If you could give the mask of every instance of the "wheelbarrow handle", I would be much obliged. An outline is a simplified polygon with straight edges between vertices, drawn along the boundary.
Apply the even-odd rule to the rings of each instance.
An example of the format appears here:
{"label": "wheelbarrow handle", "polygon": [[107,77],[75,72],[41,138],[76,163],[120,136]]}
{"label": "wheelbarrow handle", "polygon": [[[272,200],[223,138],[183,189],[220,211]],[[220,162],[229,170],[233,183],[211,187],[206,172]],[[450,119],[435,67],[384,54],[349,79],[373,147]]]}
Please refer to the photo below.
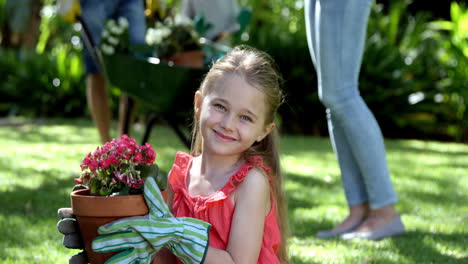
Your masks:
{"label": "wheelbarrow handle", "polygon": [[79,23],[80,23],[82,28],[81,33],[83,40],[84,44],[88,50],[90,54],[92,59],[97,66],[100,72],[104,72],[103,60],[101,54],[98,50],[98,46],[94,46],[99,44],[93,41],[92,36],[86,24],[86,23],[81,16],[77,16],[76,18]]}

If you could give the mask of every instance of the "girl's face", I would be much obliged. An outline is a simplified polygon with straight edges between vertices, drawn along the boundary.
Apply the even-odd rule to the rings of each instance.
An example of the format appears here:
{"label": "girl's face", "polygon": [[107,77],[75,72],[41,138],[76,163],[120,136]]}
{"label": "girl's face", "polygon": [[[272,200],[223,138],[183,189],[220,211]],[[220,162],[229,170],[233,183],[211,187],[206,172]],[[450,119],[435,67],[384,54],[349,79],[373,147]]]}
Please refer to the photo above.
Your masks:
{"label": "girl's face", "polygon": [[265,96],[261,91],[250,85],[237,75],[232,75],[218,82],[219,87],[214,87],[203,99],[200,95],[200,91],[195,94],[195,101],[196,113],[200,123],[201,134],[203,138],[203,152],[207,151],[214,154],[225,155],[239,155],[250,147],[254,142],[262,140],[274,127],[274,123],[265,125],[266,111],[266,103]]}

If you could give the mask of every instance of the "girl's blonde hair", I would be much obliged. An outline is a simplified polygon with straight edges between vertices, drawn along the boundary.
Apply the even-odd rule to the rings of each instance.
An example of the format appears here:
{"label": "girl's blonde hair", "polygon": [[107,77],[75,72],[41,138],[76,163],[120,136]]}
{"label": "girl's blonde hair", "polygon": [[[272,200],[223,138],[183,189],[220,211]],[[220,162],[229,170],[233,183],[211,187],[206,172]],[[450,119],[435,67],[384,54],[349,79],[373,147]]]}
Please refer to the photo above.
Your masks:
{"label": "girl's blonde hair", "polygon": [[[273,123],[275,118],[276,113],[283,100],[283,94],[280,87],[282,83],[282,79],[272,59],[268,54],[247,46],[243,45],[236,47],[225,56],[213,64],[203,81],[199,90],[201,100],[214,89],[220,86],[225,78],[234,74],[242,78],[250,85],[260,90],[265,94],[267,110],[266,114],[265,125]],[[286,244],[288,237],[287,211],[285,197],[282,188],[282,176],[280,168],[280,163],[278,147],[278,134],[276,126],[262,141],[254,143],[250,148],[245,151],[243,155],[245,159],[254,156],[258,156],[262,157],[267,166],[271,168],[272,182],[273,188],[272,192],[276,201],[278,216],[278,222],[281,234],[281,243],[278,255],[281,263],[288,263]],[[192,145],[191,154],[197,156],[201,154],[202,150],[202,139],[199,126],[199,120],[195,113],[192,135]]]}

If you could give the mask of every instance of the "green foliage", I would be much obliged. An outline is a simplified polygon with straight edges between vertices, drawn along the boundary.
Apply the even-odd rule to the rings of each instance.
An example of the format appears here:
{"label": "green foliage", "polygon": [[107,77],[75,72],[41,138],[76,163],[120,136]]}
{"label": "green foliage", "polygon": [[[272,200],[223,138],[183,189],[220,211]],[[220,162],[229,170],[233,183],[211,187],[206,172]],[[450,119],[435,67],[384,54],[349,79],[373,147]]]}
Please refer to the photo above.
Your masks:
{"label": "green foliage", "polygon": [[[451,264],[466,262],[468,237],[466,222],[468,183],[466,161],[468,157],[468,147],[462,144],[409,140],[387,140],[387,155],[392,178],[400,200],[397,206],[408,231],[406,235],[377,242],[361,241],[344,241],[337,239],[323,240],[313,237],[318,230],[330,228],[346,217],[347,207],[340,181],[340,172],[329,141],[325,138],[294,136],[281,136],[281,155],[283,171],[286,176],[285,187],[288,203],[289,218],[292,234],[289,240],[289,249],[294,264],[316,263],[376,263],[387,264],[438,263]],[[63,236],[56,230],[57,208],[70,206],[69,194],[79,173],[82,157],[101,143],[92,122],[77,120],[55,120],[47,119],[41,124],[35,124],[25,119],[23,125],[9,127],[5,126],[0,127],[0,144],[3,150],[0,154],[0,198],[2,202],[0,213],[0,262],[20,264],[27,263],[67,263],[70,256],[78,252],[61,246]],[[158,155],[156,160],[162,171],[168,171],[171,167],[176,152],[180,150],[188,151],[168,127],[158,126],[149,141],[153,146]],[[143,131],[136,129],[134,138],[140,138]]]}
{"label": "green foliage", "polygon": [[[434,30],[434,24],[430,22],[429,15],[424,13],[418,13],[413,16],[402,16],[406,11],[407,6],[405,1],[391,3],[387,13],[383,13],[383,5],[374,5],[368,27],[368,36],[361,74],[361,93],[380,122],[386,136],[428,138],[466,140],[466,127],[464,119],[465,106],[468,96],[465,92],[468,80],[468,70],[466,57],[459,53],[452,51],[454,41]],[[443,63],[448,58],[457,66],[457,73],[448,73],[455,71],[449,63]]]}
{"label": "green foliage", "polygon": [[[449,20],[433,20],[429,13],[416,12],[413,16],[407,9],[412,0],[388,1],[388,6],[374,4],[369,22],[368,37],[361,72],[360,85],[361,93],[376,116],[386,137],[427,138],[464,142],[468,141],[468,116],[467,112],[468,92],[468,42],[467,38],[468,12],[466,6],[455,1],[451,5],[451,16]],[[31,116],[82,116],[86,113],[84,83],[80,54],[81,45],[77,40],[79,32],[72,26],[62,21],[50,10],[54,0],[48,0],[44,2],[46,12],[42,12],[41,35],[35,53],[24,51],[0,50],[0,76],[3,81],[0,85],[1,100],[0,105],[0,114],[17,114]],[[306,40],[303,1],[289,0],[239,0],[240,5],[253,11],[246,33],[236,40],[236,44],[245,43],[266,51],[274,57],[285,80],[286,102],[280,110],[284,132],[314,135],[327,135],[324,108],[318,99],[316,77]],[[110,88],[112,113],[117,113],[115,99],[120,92],[115,88]],[[5,0],[0,0],[0,23],[1,13]],[[53,86],[54,81],[60,80],[60,86]]]}
{"label": "green foliage", "polygon": [[443,77],[438,83],[440,89],[446,91],[443,95],[443,101],[456,106],[456,111],[455,116],[461,129],[456,133],[456,137],[459,141],[468,139],[468,91],[466,88],[468,85],[468,8],[454,1],[451,5],[451,21],[437,21],[429,23],[429,28],[433,29],[434,37],[439,42],[439,48],[437,52],[438,61],[442,64],[443,73]]}
{"label": "green foliage", "polygon": [[55,49],[55,54],[48,53],[44,54],[38,54],[33,51],[27,50],[16,50],[0,49],[0,75],[4,81],[0,83],[0,89],[2,96],[0,103],[0,113],[4,114],[8,113],[29,116],[74,116],[83,114],[83,98],[81,60],[78,54],[74,54],[62,47]]}
{"label": "green foliage", "polygon": [[[6,17],[5,10],[5,6],[6,0],[0,0],[0,24],[1,26],[4,22],[5,23],[6,18],[4,17]],[[2,36],[1,34],[0,32],[0,36]]]}
{"label": "green foliage", "polygon": [[51,0],[47,0],[41,14],[40,35],[36,50],[20,49],[12,49],[0,47],[0,75],[3,80],[0,84],[0,91],[2,95],[0,102],[0,115],[20,115],[33,117],[46,116],[82,116],[87,108],[83,107],[85,99],[83,70],[81,61],[80,46],[75,43],[78,39],[77,32],[67,23],[55,16]]}
{"label": "green foliage", "polygon": [[[55,0],[44,0],[44,7],[41,13],[40,31],[41,33],[35,50],[5,48],[0,46],[0,74],[2,81],[0,85],[0,115],[16,115],[34,117],[41,117],[45,116],[52,117],[70,117],[83,116],[87,113],[84,70],[81,55],[82,44],[79,39],[79,25],[72,25],[64,21],[54,13]],[[112,111],[116,113],[116,98],[120,91],[111,86],[110,93]],[[0,13],[4,5],[0,0]]]}

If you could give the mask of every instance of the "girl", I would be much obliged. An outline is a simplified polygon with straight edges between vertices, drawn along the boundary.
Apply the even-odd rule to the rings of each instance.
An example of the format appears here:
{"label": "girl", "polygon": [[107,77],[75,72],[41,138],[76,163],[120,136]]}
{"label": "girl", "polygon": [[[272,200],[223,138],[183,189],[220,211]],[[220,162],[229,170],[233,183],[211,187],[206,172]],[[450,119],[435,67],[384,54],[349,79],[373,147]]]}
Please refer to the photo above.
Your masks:
{"label": "girl", "polygon": [[213,65],[195,95],[194,101],[195,111],[192,149],[191,154],[177,153],[169,178],[167,206],[161,197],[154,179],[150,178],[145,184],[145,199],[151,211],[148,215],[123,218],[99,227],[98,233],[102,235],[94,239],[92,247],[95,252],[105,253],[122,250],[105,263],[149,263],[154,253],[164,246],[168,247],[158,252],[155,263],[181,263],[169,250],[173,252],[187,263],[252,263],[271,264],[288,263],[286,251],[287,230],[286,211],[283,192],[278,151],[276,146],[277,134],[274,119],[277,110],[282,101],[282,93],[280,89],[280,77],[271,58],[266,53],[240,45]]}
{"label": "girl", "polygon": [[[169,178],[168,205],[175,217],[193,217],[210,223],[210,246],[207,251],[205,263],[287,263],[286,248],[286,213],[276,140],[277,134],[274,119],[277,110],[282,101],[282,93],[280,89],[280,77],[270,57],[263,52],[244,46],[235,48],[212,66],[194,97],[194,121],[193,138],[191,154],[177,153]],[[168,260],[168,253],[161,252],[158,256],[158,261]]]}

